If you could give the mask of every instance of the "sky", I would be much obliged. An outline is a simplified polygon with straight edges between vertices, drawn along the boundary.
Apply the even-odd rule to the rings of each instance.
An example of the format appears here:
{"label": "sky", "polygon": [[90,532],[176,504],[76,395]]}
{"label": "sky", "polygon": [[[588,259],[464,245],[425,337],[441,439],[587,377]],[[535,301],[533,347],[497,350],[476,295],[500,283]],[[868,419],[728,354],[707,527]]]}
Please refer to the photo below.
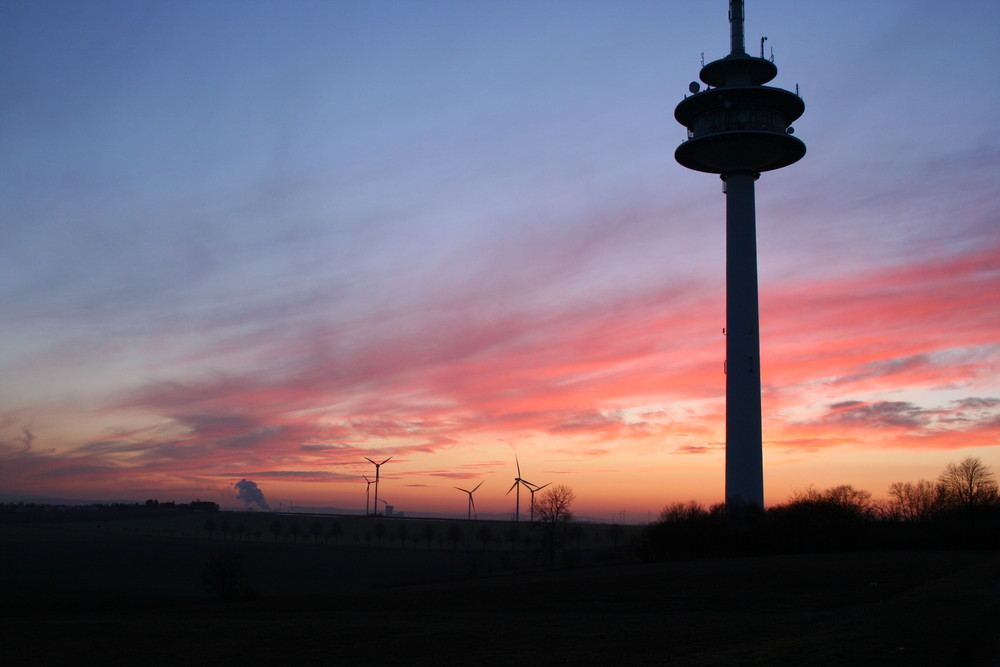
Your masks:
{"label": "sky", "polygon": [[[718,177],[683,169],[672,155],[687,133],[672,116],[702,64],[729,53],[728,2],[574,0],[199,2],[2,0],[0,15],[0,496],[93,500],[211,500],[238,508],[236,482],[253,480],[271,504],[364,509],[368,457],[382,461],[380,496],[400,512],[464,512],[472,485],[479,513],[512,514],[515,455],[528,482],[572,486],[576,513],[603,520],[646,520],[674,501],[721,502],[724,493],[725,203]],[[850,484],[883,497],[890,482],[935,479],[948,462],[975,455],[1000,474],[1000,135],[995,34],[1000,5],[985,0],[806,3],[747,0],[747,49],[757,54],[761,35],[779,70],[775,86],[800,91],[806,111],[794,128],[809,150],[800,163],[762,176],[756,186],[761,325],[765,501],[775,505],[800,490]]]}

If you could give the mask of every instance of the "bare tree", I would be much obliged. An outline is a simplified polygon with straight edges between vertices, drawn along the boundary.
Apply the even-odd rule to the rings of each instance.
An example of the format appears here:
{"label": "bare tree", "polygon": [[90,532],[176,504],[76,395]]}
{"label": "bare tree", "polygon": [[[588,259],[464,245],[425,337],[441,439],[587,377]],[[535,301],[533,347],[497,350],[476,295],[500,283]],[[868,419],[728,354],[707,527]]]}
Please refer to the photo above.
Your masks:
{"label": "bare tree", "polygon": [[701,504],[693,500],[688,502],[675,502],[665,507],[661,512],[659,518],[660,522],[667,523],[673,523],[703,518],[709,515]]}
{"label": "bare tree", "polygon": [[569,486],[560,484],[546,490],[535,503],[535,512],[538,519],[541,523],[554,525],[570,523],[574,516],[570,508],[576,497],[574,492]]}
{"label": "bare tree", "polygon": [[823,494],[823,500],[841,507],[852,510],[860,516],[867,516],[871,514],[872,510],[872,494],[866,490],[857,489],[850,485],[840,485],[826,490]]}
{"label": "bare tree", "polygon": [[938,492],[945,506],[955,508],[967,508],[995,504],[998,500],[998,486],[993,474],[985,464],[977,457],[967,457],[957,464],[953,462],[949,463],[938,479]]}
{"label": "bare tree", "polygon": [[516,526],[512,525],[504,532],[505,539],[510,542],[510,547],[512,551],[514,550],[520,537],[520,532]]}
{"label": "bare tree", "polygon": [[476,533],[476,539],[481,542],[483,546],[483,550],[486,550],[493,539],[492,531],[489,526],[483,524]]}
{"label": "bare tree", "polygon": [[427,523],[422,526],[421,533],[423,537],[427,543],[427,548],[430,549],[432,541],[435,536],[435,530],[434,525],[430,523]]}
{"label": "bare tree", "polygon": [[448,537],[453,543],[453,549],[457,549],[457,545],[459,540],[463,537],[463,533],[461,529],[456,522],[451,522],[448,528],[447,533]]}
{"label": "bare tree", "polygon": [[405,550],[406,545],[406,541],[409,536],[409,526],[404,522],[400,522],[397,526],[392,538],[393,540],[398,539]]}
{"label": "bare tree", "polygon": [[613,546],[617,547],[618,542],[622,537],[624,533],[624,530],[620,524],[614,524],[609,527],[607,532],[607,536],[611,541]]}
{"label": "bare tree", "polygon": [[841,485],[821,491],[810,485],[807,489],[794,491],[787,505],[812,506],[824,505],[834,507],[862,518],[870,516],[873,510],[872,496],[870,492],[855,488],[850,485]]}
{"label": "bare tree", "polygon": [[904,482],[896,482],[890,485],[889,490],[891,515],[896,518],[912,521],[925,521],[929,519],[936,509],[938,502],[938,491],[934,483],[928,480],[921,480],[916,483]]}
{"label": "bare tree", "polygon": [[235,600],[250,597],[252,593],[248,584],[243,555],[238,551],[229,550],[213,557],[207,564],[204,570],[202,581],[203,585],[208,592],[225,600]]}
{"label": "bare tree", "polygon": [[557,546],[563,538],[561,529],[570,523],[574,518],[570,508],[576,497],[574,492],[569,486],[560,484],[546,490],[535,503],[535,515],[542,529],[543,545],[548,551],[551,564],[555,565],[555,551]]}

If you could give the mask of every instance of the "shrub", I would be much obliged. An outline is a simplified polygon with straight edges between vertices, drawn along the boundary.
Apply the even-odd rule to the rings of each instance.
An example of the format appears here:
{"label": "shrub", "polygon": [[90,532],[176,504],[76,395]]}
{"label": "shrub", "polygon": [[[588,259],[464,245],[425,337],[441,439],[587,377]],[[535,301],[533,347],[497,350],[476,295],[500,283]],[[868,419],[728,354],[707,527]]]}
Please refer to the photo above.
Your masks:
{"label": "shrub", "polygon": [[209,560],[203,572],[202,581],[203,586],[208,593],[226,601],[246,599],[254,596],[248,583],[243,554],[234,550],[227,550],[215,556]]}

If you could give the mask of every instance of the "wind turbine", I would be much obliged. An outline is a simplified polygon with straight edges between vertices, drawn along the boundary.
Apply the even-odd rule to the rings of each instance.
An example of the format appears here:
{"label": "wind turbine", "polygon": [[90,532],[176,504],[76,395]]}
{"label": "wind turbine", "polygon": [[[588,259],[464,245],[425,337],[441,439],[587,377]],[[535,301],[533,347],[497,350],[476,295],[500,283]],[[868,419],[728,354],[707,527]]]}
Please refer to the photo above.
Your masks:
{"label": "wind turbine", "polygon": [[533,522],[534,510],[534,494],[552,484],[551,482],[544,485],[534,488],[528,488],[531,494],[530,503],[530,521]]}
{"label": "wind turbine", "polygon": [[379,463],[378,463],[367,457],[364,458],[374,465],[376,469],[375,482],[375,499],[373,505],[376,517],[378,514],[377,508],[378,498],[379,471],[381,466],[382,465],[389,461],[392,457],[386,459]]}
{"label": "wind turbine", "polygon": [[365,516],[369,516],[369,506],[370,492],[370,488],[374,481],[370,480],[365,476],[363,474],[364,479],[365,479],[367,484],[366,489],[366,511]]}
{"label": "wind turbine", "polygon": [[521,478],[521,474],[518,460],[515,453],[515,460],[517,468],[517,475],[514,479],[514,483],[513,484],[505,495],[509,495],[509,492],[516,489],[516,498],[515,521],[519,523],[519,494],[520,486],[523,485],[530,490],[535,485]]}
{"label": "wind turbine", "polygon": [[471,520],[473,511],[475,510],[475,506],[473,497],[473,493],[481,486],[484,480],[475,487],[470,491],[456,486],[455,488],[468,494],[468,519]]}

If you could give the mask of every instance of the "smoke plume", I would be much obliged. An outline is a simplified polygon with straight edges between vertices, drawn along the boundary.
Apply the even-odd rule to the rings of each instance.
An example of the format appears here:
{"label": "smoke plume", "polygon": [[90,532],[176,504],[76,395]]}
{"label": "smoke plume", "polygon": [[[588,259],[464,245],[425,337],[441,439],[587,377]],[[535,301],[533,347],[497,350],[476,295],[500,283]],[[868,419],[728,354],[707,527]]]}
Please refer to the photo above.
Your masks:
{"label": "smoke plume", "polygon": [[249,509],[254,505],[258,506],[261,510],[271,510],[265,499],[264,495],[255,482],[243,479],[233,485],[238,490],[237,497],[244,502],[245,507]]}

